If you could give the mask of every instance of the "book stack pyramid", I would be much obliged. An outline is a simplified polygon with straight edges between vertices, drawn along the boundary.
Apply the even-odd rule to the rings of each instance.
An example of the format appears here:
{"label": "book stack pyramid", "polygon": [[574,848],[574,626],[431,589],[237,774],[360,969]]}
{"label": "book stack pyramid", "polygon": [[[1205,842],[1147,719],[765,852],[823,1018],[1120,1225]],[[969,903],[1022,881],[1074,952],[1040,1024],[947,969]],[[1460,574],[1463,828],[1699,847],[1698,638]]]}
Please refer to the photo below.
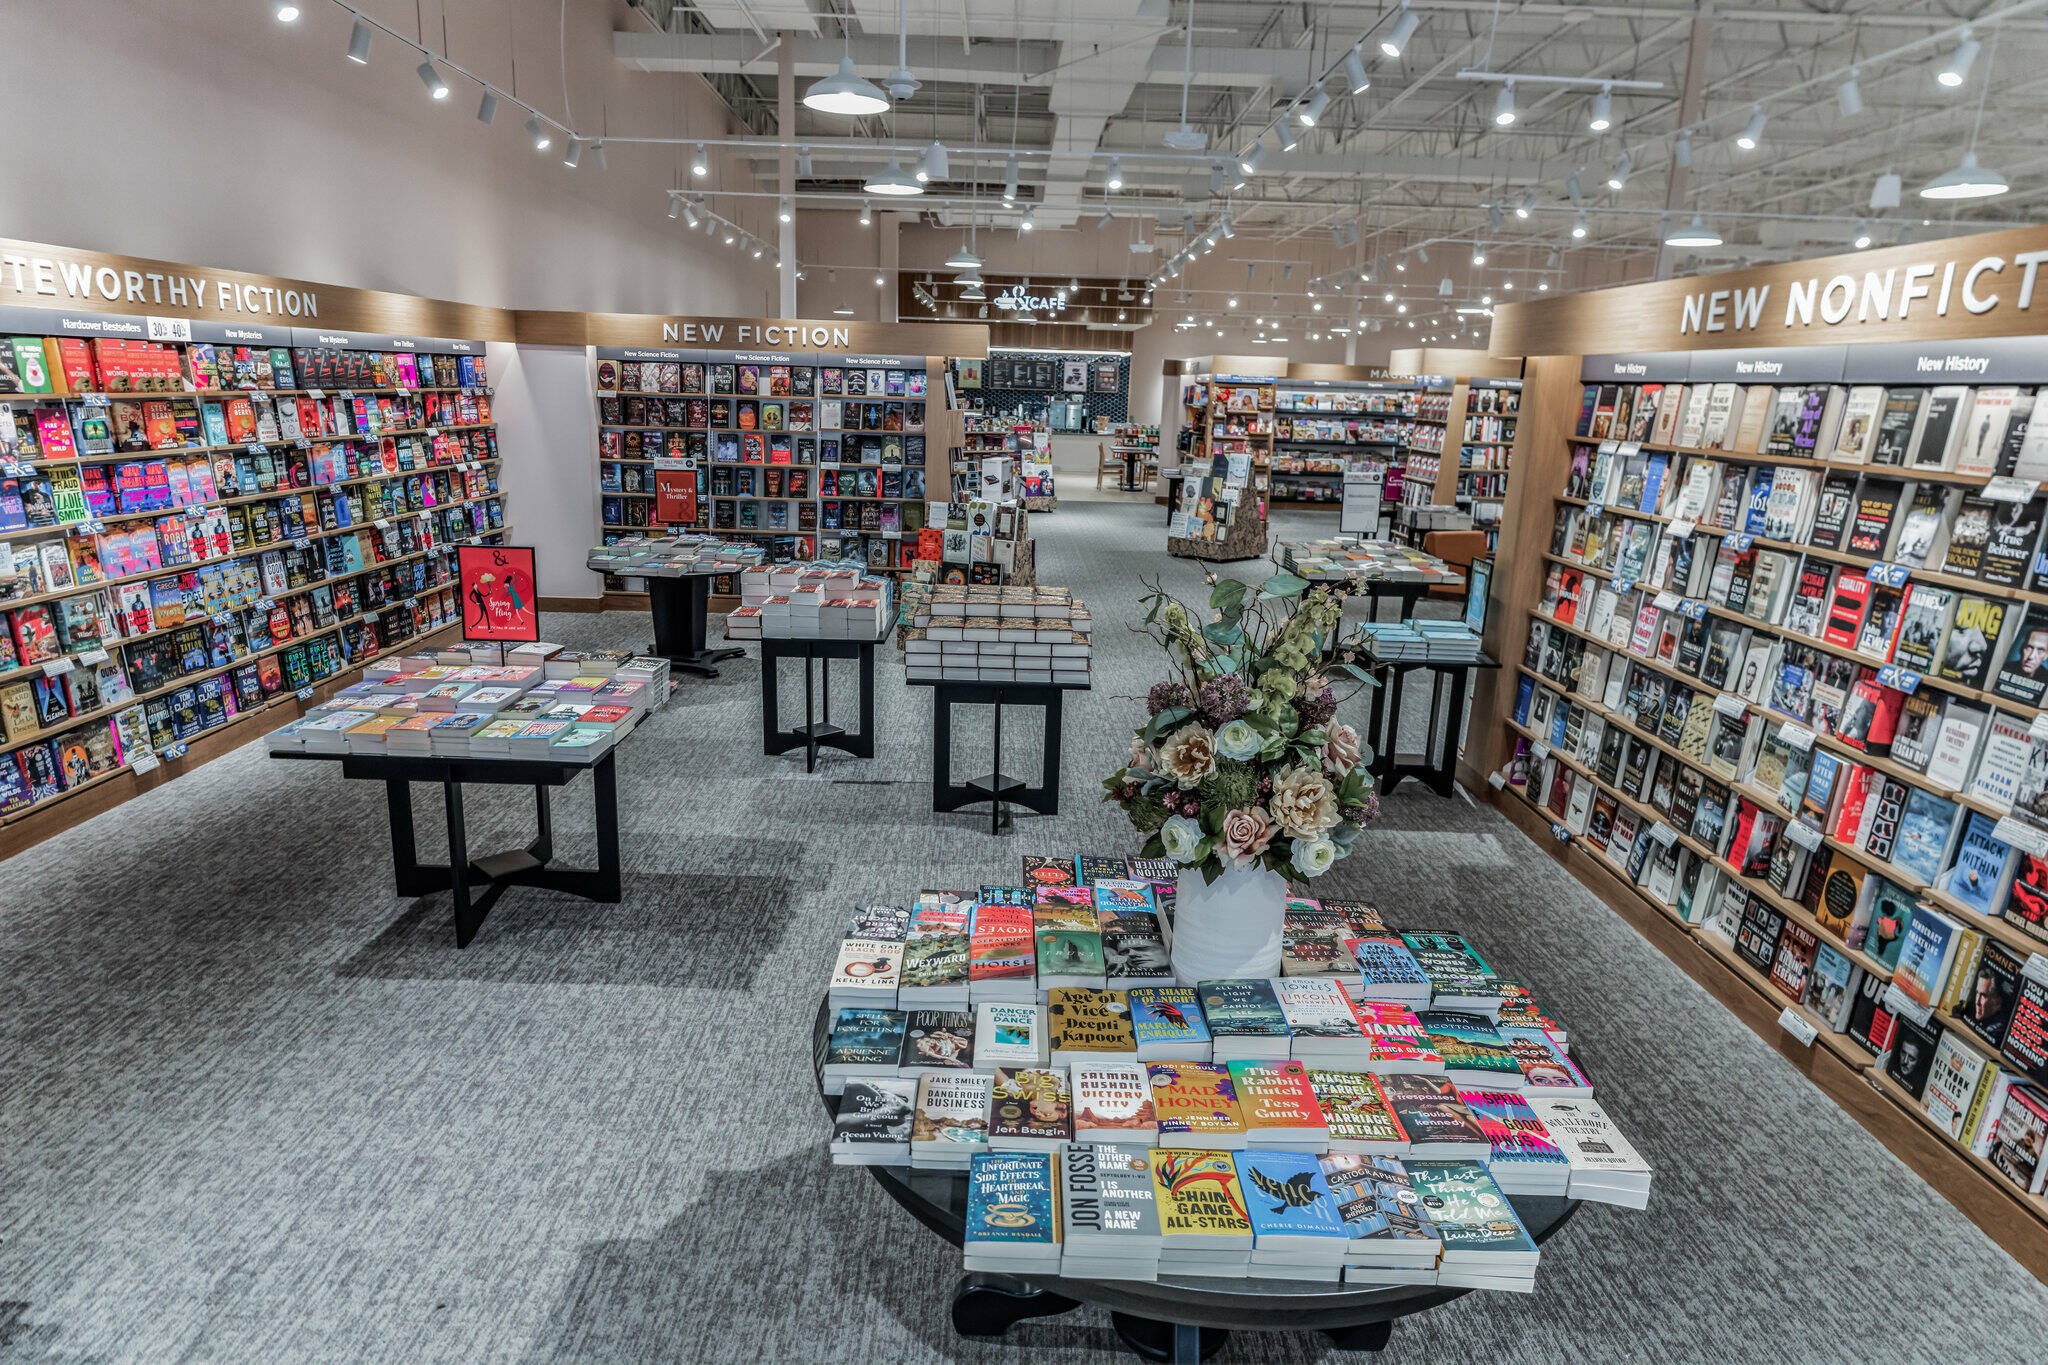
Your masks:
{"label": "book stack pyramid", "polygon": [[1025,856],[1017,886],[922,892],[909,908],[860,904],[849,920],[830,984],[822,1088],[841,1097],[831,1146],[835,1162],[968,1172],[968,1268],[1109,1280],[1186,1276],[1529,1289],[1536,1252],[1509,1199],[1542,1195],[1644,1207],[1651,1170],[1592,1101],[1592,1083],[1568,1054],[1568,1036],[1521,982],[1500,975],[1465,937],[1449,929],[1394,930],[1366,903],[1296,898],[1286,908],[1282,976],[1170,985],[1171,867],[1134,858]]}
{"label": "book stack pyramid", "polygon": [[1085,604],[1073,598],[1064,587],[972,584],[933,586],[902,634],[909,680],[952,680],[1089,686],[1092,679],[1092,621]]}
{"label": "book stack pyramid", "polygon": [[782,564],[753,566],[738,574],[742,605],[726,617],[728,639],[790,638],[876,640],[894,620],[893,585],[889,580],[850,567]]}

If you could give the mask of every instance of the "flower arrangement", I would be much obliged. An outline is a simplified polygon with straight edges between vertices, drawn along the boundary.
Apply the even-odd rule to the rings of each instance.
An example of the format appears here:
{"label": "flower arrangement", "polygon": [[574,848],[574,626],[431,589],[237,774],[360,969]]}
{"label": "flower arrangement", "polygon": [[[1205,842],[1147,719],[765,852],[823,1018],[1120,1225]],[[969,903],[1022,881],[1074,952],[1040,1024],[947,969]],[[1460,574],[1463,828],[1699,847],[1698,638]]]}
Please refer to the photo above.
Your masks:
{"label": "flower arrangement", "polygon": [[1149,720],[1135,731],[1127,763],[1104,780],[1105,799],[1118,803],[1147,841],[1142,853],[1199,868],[1208,883],[1234,868],[1258,864],[1291,880],[1317,878],[1350,852],[1358,832],[1378,816],[1379,800],[1364,764],[1371,756],[1355,729],[1335,719],[1339,703],[1333,677],[1372,686],[1373,678],[1345,655],[1326,665],[1320,645],[1339,626],[1342,599],[1291,574],[1279,573],[1257,585],[1209,574],[1209,621],[1200,625],[1192,611],[1151,582],[1143,628],[1164,650],[1174,676],[1152,685],[1146,698]]}

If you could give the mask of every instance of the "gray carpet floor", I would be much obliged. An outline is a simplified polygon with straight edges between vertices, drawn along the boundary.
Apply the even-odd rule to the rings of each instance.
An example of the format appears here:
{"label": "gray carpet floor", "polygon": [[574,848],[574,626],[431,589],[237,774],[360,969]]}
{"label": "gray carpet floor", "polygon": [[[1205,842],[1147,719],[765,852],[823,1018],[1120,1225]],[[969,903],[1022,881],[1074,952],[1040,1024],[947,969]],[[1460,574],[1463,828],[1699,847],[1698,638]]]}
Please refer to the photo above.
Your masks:
{"label": "gray carpet floor", "polygon": [[[879,756],[804,774],[800,757],[758,755],[758,664],[736,660],[717,681],[688,681],[620,755],[628,898],[607,908],[533,891],[508,896],[469,951],[453,948],[446,897],[403,901],[391,891],[381,792],[326,765],[274,762],[253,745],[0,866],[0,1361],[779,1361],[1115,1359],[1108,1317],[1094,1310],[1021,1324],[1001,1346],[962,1342],[945,1317],[959,1256],[900,1212],[862,1172],[831,1167],[809,1063],[811,1021],[849,903],[1014,878],[1021,852],[1134,851],[1134,838],[1095,784],[1121,757],[1154,667],[1147,643],[1124,629],[1145,575],[1197,592],[1196,570],[1165,557],[1159,508],[1077,500],[1035,521],[1043,580],[1071,584],[1096,614],[1098,687],[1069,705],[1062,813],[992,839],[982,818],[929,811],[929,699],[878,668]],[[1408,785],[1324,889],[1375,900],[1396,923],[1461,925],[1564,1018],[1606,1104],[1658,1166],[1648,1213],[1590,1206],[1545,1249],[1536,1294],[1475,1293],[1396,1328],[1402,1361],[2040,1360],[2048,1291],[1495,813]],[[579,646],[644,643],[644,616],[549,616],[548,635]],[[525,841],[526,798],[501,792],[472,800],[473,848]],[[1311,1333],[1239,1335],[1224,1360],[1344,1360]],[[593,856],[587,792],[580,783],[556,802],[559,841],[572,861]],[[955,732],[962,767],[985,763],[986,731]],[[423,850],[439,849],[438,810],[422,791]],[[1316,534],[1327,524],[1299,514],[1280,529]]]}

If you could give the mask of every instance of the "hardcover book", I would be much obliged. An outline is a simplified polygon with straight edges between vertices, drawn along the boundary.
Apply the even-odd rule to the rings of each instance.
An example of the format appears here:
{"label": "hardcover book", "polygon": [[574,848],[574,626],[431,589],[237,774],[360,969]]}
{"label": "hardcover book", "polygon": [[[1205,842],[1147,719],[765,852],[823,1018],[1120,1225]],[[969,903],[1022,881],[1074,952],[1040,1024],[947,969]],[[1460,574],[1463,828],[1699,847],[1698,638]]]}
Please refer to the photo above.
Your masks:
{"label": "hardcover book", "polygon": [[1035,1151],[1054,1152],[1073,1139],[1073,1115],[1068,1077],[1064,1070],[998,1067],[994,1072],[989,1133],[991,1151]]}
{"label": "hardcover book", "polygon": [[1231,1075],[1227,1066],[1191,1061],[1147,1064],[1161,1147],[1239,1149],[1245,1145],[1245,1127]]}

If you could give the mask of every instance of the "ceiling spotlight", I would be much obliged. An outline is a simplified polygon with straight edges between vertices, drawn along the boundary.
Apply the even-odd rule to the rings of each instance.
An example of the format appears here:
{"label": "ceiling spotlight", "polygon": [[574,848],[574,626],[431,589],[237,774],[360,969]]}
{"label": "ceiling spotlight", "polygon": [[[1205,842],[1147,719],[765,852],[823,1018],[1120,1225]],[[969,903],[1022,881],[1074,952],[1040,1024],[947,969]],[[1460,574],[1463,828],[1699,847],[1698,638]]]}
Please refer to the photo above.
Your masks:
{"label": "ceiling spotlight", "polygon": [[1493,120],[1496,125],[1504,127],[1514,124],[1517,117],[1514,100],[1514,81],[1508,80],[1497,95],[1494,107]]}
{"label": "ceiling spotlight", "polygon": [[1426,264],[1429,260],[1429,256],[1426,243],[1416,247],[1416,255],[1418,260],[1422,263]]}
{"label": "ceiling spotlight", "polygon": [[1319,300],[1312,303],[1312,311],[1319,312],[1323,311],[1324,304]]}
{"label": "ceiling spotlight", "polygon": [[1370,87],[1370,79],[1363,65],[1358,47],[1354,46],[1344,59],[1343,65],[1350,93],[1357,95]]}
{"label": "ceiling spotlight", "polygon": [[871,208],[867,200],[863,200],[860,211],[859,224],[864,227],[870,226],[872,222]]}
{"label": "ceiling spotlight", "polygon": [[1595,96],[1588,125],[1591,131],[1598,132],[1606,131],[1611,125],[1611,86],[1604,86]]}
{"label": "ceiling spotlight", "polygon": [[1006,206],[1013,204],[1018,196],[1019,178],[1019,165],[1017,156],[1013,151],[1006,162],[1006,176],[1003,191],[1003,199]]}
{"label": "ceiling spotlight", "polygon": [[1974,152],[1965,155],[1958,167],[1937,177],[1921,188],[1918,195],[1923,198],[1948,200],[1981,198],[2006,193],[2010,187],[2004,177],[1996,172],[1979,167]]}
{"label": "ceiling spotlight", "polygon": [[1942,87],[1954,89],[1963,84],[1980,49],[1980,44],[1974,38],[1970,29],[1965,27],[1948,63],[1938,74],[1936,79]]}
{"label": "ceiling spotlight", "polygon": [[1525,220],[1530,217],[1537,202],[1537,194],[1534,188],[1530,188],[1525,193],[1522,199],[1515,208],[1516,218]]}
{"label": "ceiling spotlight", "polygon": [[1583,190],[1579,170],[1574,170],[1568,178],[1566,190],[1568,197],[1574,205],[1583,201]]}
{"label": "ceiling spotlight", "polygon": [[1865,249],[1872,245],[1873,237],[1866,223],[1859,220],[1852,241],[1853,248],[1858,250]]}
{"label": "ceiling spotlight", "polygon": [[1256,141],[1239,156],[1238,168],[1245,177],[1255,174],[1265,154],[1265,148],[1262,142]]}
{"label": "ceiling spotlight", "polygon": [[696,147],[691,166],[691,172],[694,177],[702,178],[708,175],[708,158],[704,144],[699,143]]}
{"label": "ceiling spotlight", "polygon": [[1582,211],[1576,215],[1571,231],[1571,236],[1576,240],[1583,240],[1588,234],[1588,222],[1586,213]]}
{"label": "ceiling spotlight", "polygon": [[1401,13],[1391,31],[1380,40],[1380,50],[1387,58],[1398,60],[1407,44],[1418,28],[1420,20],[1407,6],[1404,0]]}
{"label": "ceiling spotlight", "polygon": [[807,107],[823,113],[856,116],[879,113],[889,108],[889,100],[882,90],[856,73],[851,58],[843,55],[836,72],[813,83],[804,94],[801,102]]}
{"label": "ceiling spotlight", "polygon": [[1121,168],[1120,158],[1113,156],[1105,182],[1106,188],[1112,191],[1121,190],[1124,184]]}
{"label": "ceiling spotlight", "polygon": [[885,276],[878,273],[875,277],[874,282],[877,287],[882,287],[886,284]]}
{"label": "ceiling spotlight", "polygon": [[601,172],[607,169],[607,160],[603,140],[598,140],[592,144],[590,149],[591,153],[590,163],[593,170]]}
{"label": "ceiling spotlight", "polygon": [[1219,225],[1222,237],[1227,240],[1235,237],[1234,225],[1231,215],[1227,214],[1221,220]]}
{"label": "ceiling spotlight", "polygon": [[1550,285],[1547,279],[1540,280],[1537,286],[1538,292],[1548,292]]}
{"label": "ceiling spotlight", "polygon": [[1114,223],[1114,213],[1106,207],[1102,214],[1097,221],[1099,228],[1108,228]]}
{"label": "ceiling spotlight", "polygon": [[1019,223],[1019,232],[1029,232],[1033,230],[1035,225],[1035,206],[1028,206],[1025,211]]}
{"label": "ceiling spotlight", "polygon": [[1407,269],[1407,256],[1404,254],[1395,261],[1394,268],[1398,273],[1405,273]]}
{"label": "ceiling spotlight", "polygon": [[1486,261],[1486,255],[1483,246],[1475,246],[1472,257],[1472,264],[1475,266],[1483,266]]}
{"label": "ceiling spotlight", "polygon": [[733,245],[737,239],[735,233],[728,223],[724,232],[723,239],[724,244],[729,245]]}
{"label": "ceiling spotlight", "polygon": [[301,12],[299,5],[288,0],[276,0],[272,7],[275,18],[280,24],[288,24],[298,21]]}
{"label": "ceiling spotlight", "polygon": [[1501,230],[1503,223],[1503,215],[1498,204],[1487,205],[1488,218],[1490,229],[1496,232]]}
{"label": "ceiling spotlight", "polygon": [[760,259],[764,254],[765,248],[763,244],[756,242],[752,247],[751,255],[756,259]]}
{"label": "ceiling spotlight", "polygon": [[1334,246],[1340,247],[1344,245],[1343,231],[1341,226],[1333,225],[1330,229],[1331,238]]}
{"label": "ceiling spotlight", "polygon": [[1232,296],[1227,299],[1225,307],[1234,309],[1237,305],[1238,301],[1236,297]]}
{"label": "ceiling spotlight", "polygon": [[1493,302],[1493,297],[1490,293],[1482,295],[1481,302],[1483,306],[1491,306]]}
{"label": "ceiling spotlight", "polygon": [[1305,104],[1298,107],[1296,116],[1302,127],[1314,127],[1327,109],[1331,99],[1327,90],[1318,86]]}
{"label": "ceiling spotlight", "polygon": [[1298,146],[1298,139],[1291,122],[1283,117],[1276,126],[1274,132],[1283,152],[1292,153]]}
{"label": "ceiling spotlight", "polygon": [[886,169],[869,177],[863,187],[868,194],[900,197],[923,194],[923,184],[901,169],[899,156],[891,155]]}
{"label": "ceiling spotlight", "polygon": [[493,122],[497,108],[498,100],[494,92],[487,87],[482,91],[476,116],[479,122],[488,125]]}
{"label": "ceiling spotlight", "polygon": [[681,201],[671,196],[667,217],[672,221],[680,217],[682,206]]}
{"label": "ceiling spotlight", "polygon": [[699,216],[694,205],[682,204],[682,214],[686,229],[696,229],[699,225]]}
{"label": "ceiling spotlight", "polygon": [[1448,298],[1454,295],[1454,284],[1450,276],[1443,276],[1440,281],[1437,292],[1439,297]]}
{"label": "ceiling spotlight", "polygon": [[1880,175],[1874,184],[1868,206],[1874,210],[1899,207],[1901,202],[1902,178],[1897,172],[1887,172]]}
{"label": "ceiling spotlight", "polygon": [[1625,151],[1606,182],[1610,190],[1618,192],[1625,188],[1629,175],[1632,170],[1632,159]]}
{"label": "ceiling spotlight", "polygon": [[430,57],[423,60],[416,69],[423,84],[427,89],[431,97],[437,101],[446,99],[451,91]]}
{"label": "ceiling spotlight", "polygon": [[1753,150],[1759,145],[1766,122],[1766,116],[1759,105],[1753,107],[1752,117],[1742,133],[1735,139],[1737,147],[1745,151]]}
{"label": "ceiling spotlight", "polygon": [[1391,290],[1384,293],[1383,297],[1383,301],[1389,303],[1394,302],[1395,298],[1394,294]]}
{"label": "ceiling spotlight", "polygon": [[525,124],[525,131],[532,140],[536,151],[544,151],[551,145],[551,137],[547,127],[540,122],[537,115],[531,115]]}
{"label": "ceiling spotlight", "polygon": [[1508,278],[1503,281],[1502,287],[1504,291],[1511,291],[1515,288],[1513,278]]}
{"label": "ceiling spotlight", "polygon": [[368,65],[372,31],[368,22],[358,15],[353,22],[347,53],[348,59],[360,65]]}
{"label": "ceiling spotlight", "polygon": [[798,163],[797,171],[800,176],[807,179],[815,177],[814,166],[810,149],[807,145],[799,148]]}
{"label": "ceiling spotlight", "polygon": [[793,205],[792,201],[789,197],[785,197],[779,202],[778,215],[778,221],[785,224],[792,223],[794,218]]}
{"label": "ceiling spotlight", "polygon": [[1689,168],[1692,164],[1692,150],[1689,130],[1680,130],[1674,143],[1673,154],[1676,165],[1681,168]]}
{"label": "ceiling spotlight", "polygon": [[1861,114],[1864,108],[1856,71],[1853,67],[1849,74],[1839,85],[1837,90],[1838,108],[1844,118],[1854,118]]}
{"label": "ceiling spotlight", "polygon": [[580,141],[572,137],[566,143],[563,164],[567,167],[573,169],[579,165],[582,154],[582,145]]}
{"label": "ceiling spotlight", "polygon": [[1396,312],[1399,314],[1405,314],[1408,310],[1408,306],[1404,301],[1396,305]]}
{"label": "ceiling spotlight", "polygon": [[1723,240],[1720,234],[1704,223],[1702,216],[1697,213],[1690,224],[1666,235],[1664,241],[1666,245],[1686,247],[1708,247],[1721,245]]}

